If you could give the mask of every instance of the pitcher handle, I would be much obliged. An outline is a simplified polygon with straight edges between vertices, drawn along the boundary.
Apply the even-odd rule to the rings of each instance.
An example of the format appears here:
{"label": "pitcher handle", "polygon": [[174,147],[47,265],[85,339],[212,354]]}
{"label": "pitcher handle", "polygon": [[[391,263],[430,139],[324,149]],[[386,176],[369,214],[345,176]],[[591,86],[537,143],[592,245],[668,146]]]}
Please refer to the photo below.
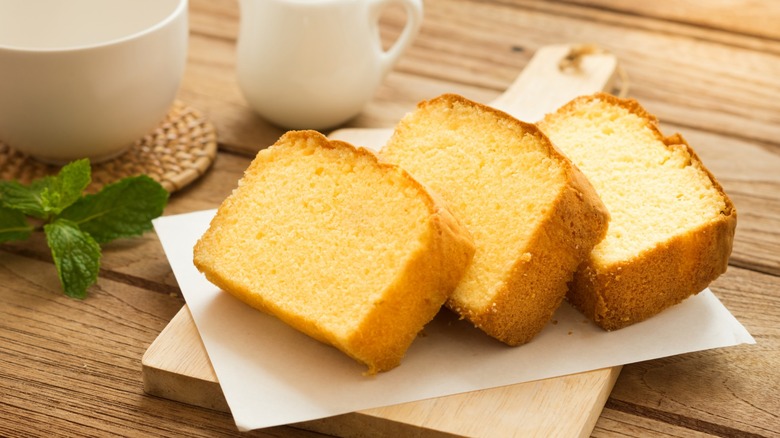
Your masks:
{"label": "pitcher handle", "polygon": [[[375,25],[382,77],[388,73],[401,55],[407,49],[419,32],[422,23],[423,13],[423,7],[422,0],[374,0],[370,6],[371,20]],[[383,9],[387,6],[392,4],[398,4],[404,7],[406,14],[406,23],[404,28],[400,35],[390,48],[386,51],[382,50],[379,32],[379,19]]]}

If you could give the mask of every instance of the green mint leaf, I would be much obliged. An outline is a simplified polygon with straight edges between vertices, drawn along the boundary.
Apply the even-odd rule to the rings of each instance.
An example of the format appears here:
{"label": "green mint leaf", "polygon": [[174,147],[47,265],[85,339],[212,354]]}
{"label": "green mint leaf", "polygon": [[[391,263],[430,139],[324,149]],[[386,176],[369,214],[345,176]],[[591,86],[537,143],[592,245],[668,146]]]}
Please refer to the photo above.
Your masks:
{"label": "green mint leaf", "polygon": [[79,229],[78,225],[70,221],[62,219],[57,219],[50,223],[43,226],[48,244],[51,250],[57,272],[65,294],[73,298],[84,299],[87,295],[87,288],[96,282],[99,270],[101,253],[99,244],[88,234]]}
{"label": "green mint leaf", "polygon": [[59,173],[55,176],[47,179],[47,184],[41,191],[41,203],[46,211],[56,215],[81,198],[82,193],[91,181],[91,173],[90,164],[88,159],[82,159],[70,163],[62,167]]}
{"label": "green mint leaf", "polygon": [[4,242],[16,240],[25,240],[29,237],[33,230],[33,228],[27,221],[25,214],[19,211],[0,206],[0,242]]}
{"label": "green mint leaf", "polygon": [[152,229],[151,220],[161,215],[169,197],[169,193],[158,183],[146,175],[125,178],[115,183],[105,186],[99,193],[92,195],[87,195],[63,211],[60,216],[77,224],[81,230],[88,233],[99,243],[105,243],[118,238],[136,236]]}
{"label": "green mint leaf", "polygon": [[91,173],[89,160],[84,159],[75,161],[64,166],[57,175],[44,177],[34,181],[29,185],[24,185],[14,181],[3,181],[0,185],[0,199],[5,207],[19,211],[27,215],[43,219],[47,219],[58,214],[64,209],[78,200],[81,196],[83,191],[91,181]]}
{"label": "green mint leaf", "polygon": [[16,181],[0,181],[0,200],[4,207],[18,211],[24,214],[39,218],[44,218],[47,214],[41,202],[41,191],[46,184],[45,180],[50,177],[46,177],[37,181],[33,184],[29,186],[22,185]]}

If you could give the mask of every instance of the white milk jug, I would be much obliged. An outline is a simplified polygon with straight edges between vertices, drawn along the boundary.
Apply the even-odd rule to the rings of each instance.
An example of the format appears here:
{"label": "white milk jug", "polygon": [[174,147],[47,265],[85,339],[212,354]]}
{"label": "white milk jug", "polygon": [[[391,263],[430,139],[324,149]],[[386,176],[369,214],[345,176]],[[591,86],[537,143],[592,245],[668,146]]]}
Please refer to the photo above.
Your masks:
{"label": "white milk jug", "polygon": [[[422,19],[422,0],[241,0],[237,61],[238,84],[250,106],[265,119],[284,128],[295,129],[322,129],[336,126],[357,115],[371,98],[384,78],[418,33]],[[393,45],[386,51],[382,48],[379,32],[379,20],[382,9],[391,4],[401,4],[404,8],[407,16],[405,27]]]}

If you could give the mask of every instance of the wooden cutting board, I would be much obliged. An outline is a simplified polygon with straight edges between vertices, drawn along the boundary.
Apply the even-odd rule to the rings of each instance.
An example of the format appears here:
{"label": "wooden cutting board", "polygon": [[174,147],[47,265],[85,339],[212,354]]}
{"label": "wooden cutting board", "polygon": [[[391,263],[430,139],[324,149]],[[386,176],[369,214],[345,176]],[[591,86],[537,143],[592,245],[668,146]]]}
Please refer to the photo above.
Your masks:
{"label": "wooden cutting board", "polygon": [[[446,436],[501,436],[580,437],[589,436],[620,372],[620,366],[578,374],[367,410],[291,425],[300,428],[343,437],[372,436],[390,437],[407,436],[441,437]],[[574,97],[608,89],[617,70],[617,62],[614,56],[586,47],[561,45],[545,47],[538,51],[514,83],[490,105],[525,121],[534,122]],[[230,412],[188,308],[184,306],[148,349],[142,359],[144,391],[149,394],[203,407]],[[392,133],[392,129],[344,129],[333,132],[330,137],[378,150]]]}

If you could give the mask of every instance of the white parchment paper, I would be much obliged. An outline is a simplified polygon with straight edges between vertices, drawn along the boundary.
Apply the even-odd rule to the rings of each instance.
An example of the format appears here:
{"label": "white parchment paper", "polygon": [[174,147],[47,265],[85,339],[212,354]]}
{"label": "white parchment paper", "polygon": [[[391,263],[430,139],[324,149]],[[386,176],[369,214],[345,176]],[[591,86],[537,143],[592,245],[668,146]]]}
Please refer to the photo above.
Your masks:
{"label": "white parchment paper", "polygon": [[708,289],[647,321],[613,332],[604,332],[564,303],[546,328],[528,344],[520,347],[508,347],[488,337],[468,323],[443,310],[414,342],[401,365],[394,370],[371,377],[363,376],[365,368],[335,349],[320,343],[290,328],[274,318],[253,309],[212,285],[197,271],[192,262],[192,248],[207,227],[215,209],[155,219],[154,225],[200,334],[238,428],[248,430],[315,419],[371,408],[559,376],[695,351],[755,342],[753,338]]}

